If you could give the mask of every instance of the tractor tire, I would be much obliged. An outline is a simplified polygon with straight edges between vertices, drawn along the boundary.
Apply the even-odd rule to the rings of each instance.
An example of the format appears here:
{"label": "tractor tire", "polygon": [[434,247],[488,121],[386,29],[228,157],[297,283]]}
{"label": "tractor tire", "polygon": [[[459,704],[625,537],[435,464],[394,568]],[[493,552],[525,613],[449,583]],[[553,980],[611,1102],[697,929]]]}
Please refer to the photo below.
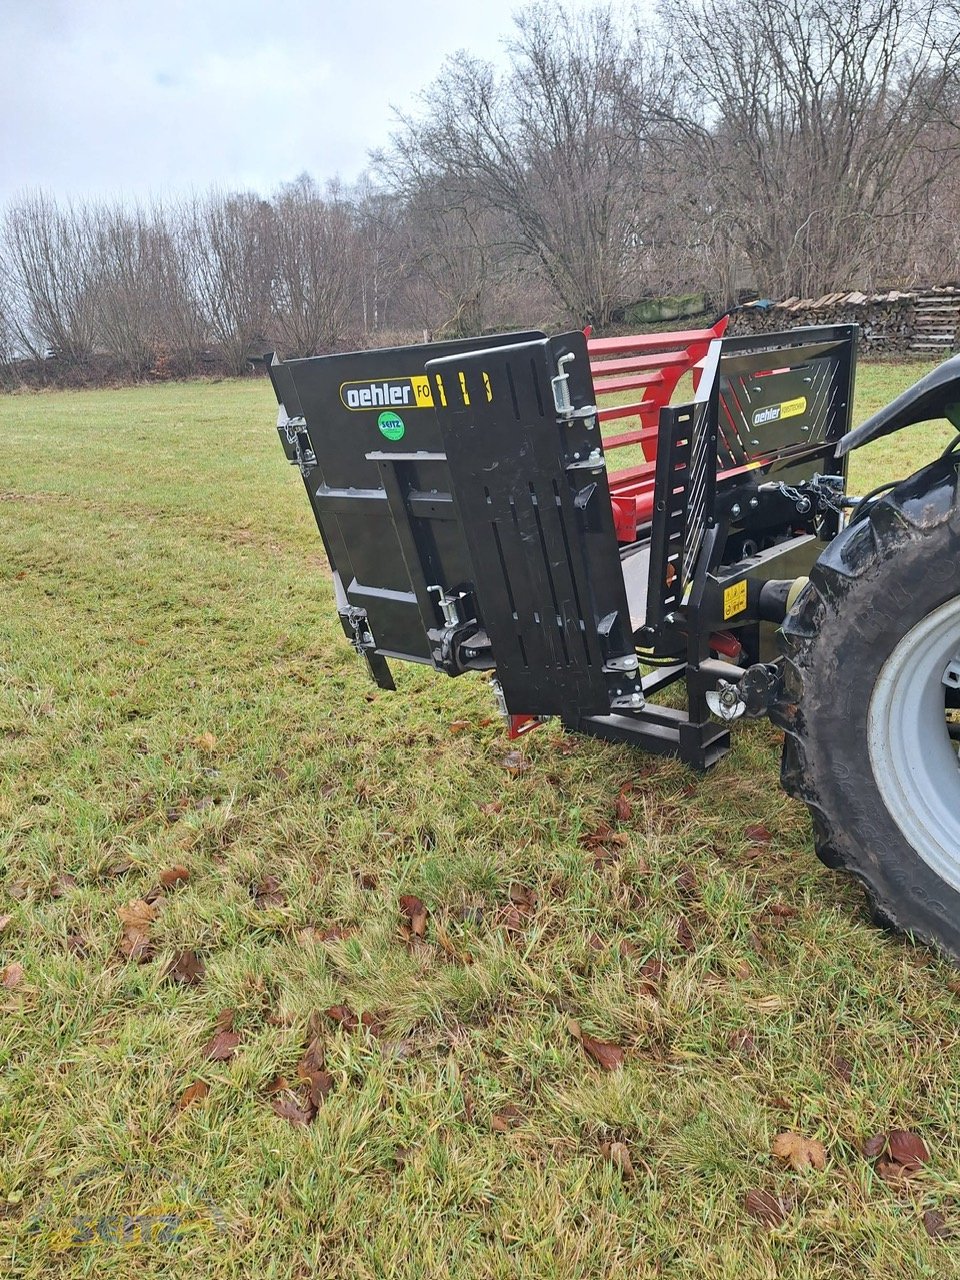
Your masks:
{"label": "tractor tire", "polygon": [[960,765],[956,724],[960,685],[960,489],[957,456],[941,459],[897,486],[831,542],[783,624],[784,696],[772,717],[785,731],[782,778],[786,791],[806,803],[812,817],[817,852],[826,865],[847,869],[863,883],[877,922],[903,931],[960,961]]}

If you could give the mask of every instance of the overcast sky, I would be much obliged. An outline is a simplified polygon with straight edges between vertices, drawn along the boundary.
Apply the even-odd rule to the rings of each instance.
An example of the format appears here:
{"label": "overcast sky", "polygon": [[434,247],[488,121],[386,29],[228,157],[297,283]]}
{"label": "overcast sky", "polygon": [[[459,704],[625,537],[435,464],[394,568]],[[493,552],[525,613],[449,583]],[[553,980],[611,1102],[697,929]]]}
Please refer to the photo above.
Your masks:
{"label": "overcast sky", "polygon": [[26,188],[43,187],[61,196],[162,195],[217,184],[268,191],[306,170],[321,180],[338,174],[351,181],[366,166],[368,150],[385,142],[391,126],[391,104],[407,107],[437,72],[444,57],[462,47],[480,56],[496,58],[520,0],[393,0],[177,0],[0,0],[0,203]]}

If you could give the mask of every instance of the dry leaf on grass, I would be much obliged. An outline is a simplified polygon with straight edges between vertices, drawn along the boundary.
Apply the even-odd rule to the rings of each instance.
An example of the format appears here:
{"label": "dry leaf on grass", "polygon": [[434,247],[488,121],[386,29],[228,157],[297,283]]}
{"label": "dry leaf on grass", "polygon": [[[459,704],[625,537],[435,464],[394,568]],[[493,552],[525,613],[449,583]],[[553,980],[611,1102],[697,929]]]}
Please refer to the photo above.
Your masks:
{"label": "dry leaf on grass", "polygon": [[685,916],[680,916],[677,921],[676,928],[676,934],[678,943],[681,948],[688,953],[693,953],[696,949],[696,941],[694,933],[689,921]]}
{"label": "dry leaf on grass", "polygon": [[205,975],[205,967],[201,958],[193,950],[185,950],[178,953],[173,959],[166,971],[164,976],[182,985],[197,985],[201,983]]}
{"label": "dry leaf on grass", "polygon": [[745,1059],[751,1059],[756,1057],[758,1052],[757,1042],[753,1034],[747,1029],[739,1029],[730,1033],[727,1040],[729,1049],[736,1055]]}
{"label": "dry leaf on grass", "polygon": [[13,919],[12,914],[2,914],[0,917],[0,934],[4,931]]}
{"label": "dry leaf on grass", "polygon": [[766,1226],[771,1228],[781,1225],[787,1218],[792,1209],[792,1203],[788,1200],[781,1199],[762,1189],[754,1189],[746,1193],[744,1204],[747,1212]]}
{"label": "dry leaf on grass", "polygon": [[186,1088],[181,1095],[178,1101],[177,1106],[178,1110],[182,1111],[191,1104],[206,1097],[210,1091],[210,1085],[201,1080],[198,1080]]}
{"label": "dry leaf on grass", "polygon": [[120,949],[126,958],[143,962],[150,958],[152,947],[149,938],[149,927],[158,914],[158,909],[144,899],[135,899],[118,909],[117,913],[123,926]]}
{"label": "dry leaf on grass", "polygon": [[630,820],[633,815],[633,805],[628,797],[633,788],[631,783],[626,783],[621,788],[615,804],[615,817],[618,822],[625,822]]}
{"label": "dry leaf on grass", "polygon": [[891,1159],[907,1172],[915,1171],[930,1161],[930,1154],[923,1140],[915,1133],[898,1129],[891,1131],[888,1137],[888,1148]]}
{"label": "dry leaf on grass", "polygon": [[12,962],[0,971],[0,984],[4,989],[11,990],[19,985],[24,975],[24,970],[22,965],[17,962]]}
{"label": "dry leaf on grass", "polygon": [[273,875],[266,875],[263,880],[253,887],[252,894],[256,908],[261,910],[285,906],[287,900],[284,892],[277,877]]}
{"label": "dry leaf on grass", "polygon": [[863,1142],[861,1146],[862,1153],[867,1160],[874,1160],[881,1156],[886,1149],[887,1143],[887,1138],[886,1134],[875,1134]]}
{"label": "dry leaf on grass", "polygon": [[600,1148],[602,1156],[616,1167],[625,1178],[631,1178],[635,1175],[628,1147],[621,1141],[607,1143],[602,1143]]}
{"label": "dry leaf on grass", "polygon": [[581,1044],[586,1054],[607,1071],[614,1071],[622,1066],[625,1055],[625,1050],[617,1044],[601,1041],[583,1031],[577,1022],[571,1019],[568,1024],[569,1031]]}
{"label": "dry leaf on grass", "polygon": [[315,1117],[316,1112],[314,1108],[309,1106],[302,1106],[292,1099],[284,1098],[276,1098],[270,1103],[272,1111],[279,1117],[287,1120],[292,1124],[303,1126],[309,1125]]}
{"label": "dry leaf on grass", "polygon": [[449,732],[451,736],[456,735],[467,730],[472,726],[470,720],[455,720],[449,724]]}
{"label": "dry leaf on grass", "polygon": [[207,731],[192,738],[193,745],[206,754],[212,753],[216,745],[217,741],[215,736],[211,731]]}
{"label": "dry leaf on grass", "polygon": [[924,1212],[922,1220],[926,1234],[932,1239],[940,1239],[947,1238],[952,1234],[942,1213],[932,1209]]}
{"label": "dry leaf on grass", "polygon": [[240,1042],[240,1034],[231,1030],[218,1030],[203,1050],[204,1056],[211,1061],[228,1061],[232,1059]]}
{"label": "dry leaf on grass", "polygon": [[772,1154],[790,1165],[796,1172],[803,1172],[810,1167],[819,1170],[824,1170],[826,1161],[826,1148],[818,1141],[790,1131],[783,1131],[775,1137],[772,1147]]}
{"label": "dry leaf on grass", "polygon": [[61,873],[54,877],[50,887],[50,891],[51,897],[58,899],[77,886],[76,878],[71,873]]}
{"label": "dry leaf on grass", "polygon": [[165,888],[171,887],[180,882],[189,880],[190,872],[186,867],[180,865],[176,865],[165,869],[160,872],[159,879],[160,885]]}
{"label": "dry leaf on grass", "polygon": [[425,936],[429,912],[423,901],[414,895],[402,895],[399,901],[400,909],[413,937],[421,938]]}
{"label": "dry leaf on grass", "polygon": [[517,776],[527,771],[530,766],[520,751],[512,750],[505,755],[501,761],[501,766],[509,773],[513,776]]}
{"label": "dry leaf on grass", "polygon": [[492,1115],[490,1123],[494,1132],[506,1132],[523,1122],[524,1114],[514,1104],[507,1104]]}
{"label": "dry leaf on grass", "polygon": [[355,1012],[346,1005],[335,1005],[328,1007],[325,1011],[326,1017],[348,1031],[356,1030],[360,1024],[360,1020]]}
{"label": "dry leaf on grass", "polygon": [[771,831],[763,824],[755,824],[745,828],[744,834],[745,838],[755,844],[768,844],[772,839]]}

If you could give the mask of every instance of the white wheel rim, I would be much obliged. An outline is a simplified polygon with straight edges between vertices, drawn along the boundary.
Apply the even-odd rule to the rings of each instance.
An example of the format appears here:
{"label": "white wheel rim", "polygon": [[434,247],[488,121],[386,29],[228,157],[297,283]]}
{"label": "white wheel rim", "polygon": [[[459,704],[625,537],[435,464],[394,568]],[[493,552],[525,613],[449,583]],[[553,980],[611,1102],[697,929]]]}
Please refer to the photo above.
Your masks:
{"label": "white wheel rim", "polygon": [[954,686],[960,666],[960,596],[937,608],[907,633],[883,665],[868,708],[868,747],[874,778],[887,810],[914,851],[944,881],[960,893],[960,766],[956,744],[950,740],[946,722],[945,695],[947,686]]}

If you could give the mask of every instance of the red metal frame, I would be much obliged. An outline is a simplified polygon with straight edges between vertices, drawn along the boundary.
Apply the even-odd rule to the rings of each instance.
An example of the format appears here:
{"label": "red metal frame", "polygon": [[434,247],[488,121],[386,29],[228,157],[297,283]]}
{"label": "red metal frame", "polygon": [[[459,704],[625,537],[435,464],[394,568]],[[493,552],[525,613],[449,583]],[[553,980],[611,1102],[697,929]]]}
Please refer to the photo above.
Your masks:
{"label": "red metal frame", "polygon": [[[677,332],[594,339],[588,335],[588,348],[601,423],[625,419],[632,420],[625,430],[604,437],[604,451],[640,444],[646,462],[614,472],[608,477],[618,541],[635,542],[638,524],[648,523],[652,518],[657,439],[660,409],[669,403],[682,375],[692,371],[695,387],[711,341],[723,336],[729,320],[725,315],[710,328]],[[603,404],[603,397],[641,389],[642,397],[629,404]]]}

